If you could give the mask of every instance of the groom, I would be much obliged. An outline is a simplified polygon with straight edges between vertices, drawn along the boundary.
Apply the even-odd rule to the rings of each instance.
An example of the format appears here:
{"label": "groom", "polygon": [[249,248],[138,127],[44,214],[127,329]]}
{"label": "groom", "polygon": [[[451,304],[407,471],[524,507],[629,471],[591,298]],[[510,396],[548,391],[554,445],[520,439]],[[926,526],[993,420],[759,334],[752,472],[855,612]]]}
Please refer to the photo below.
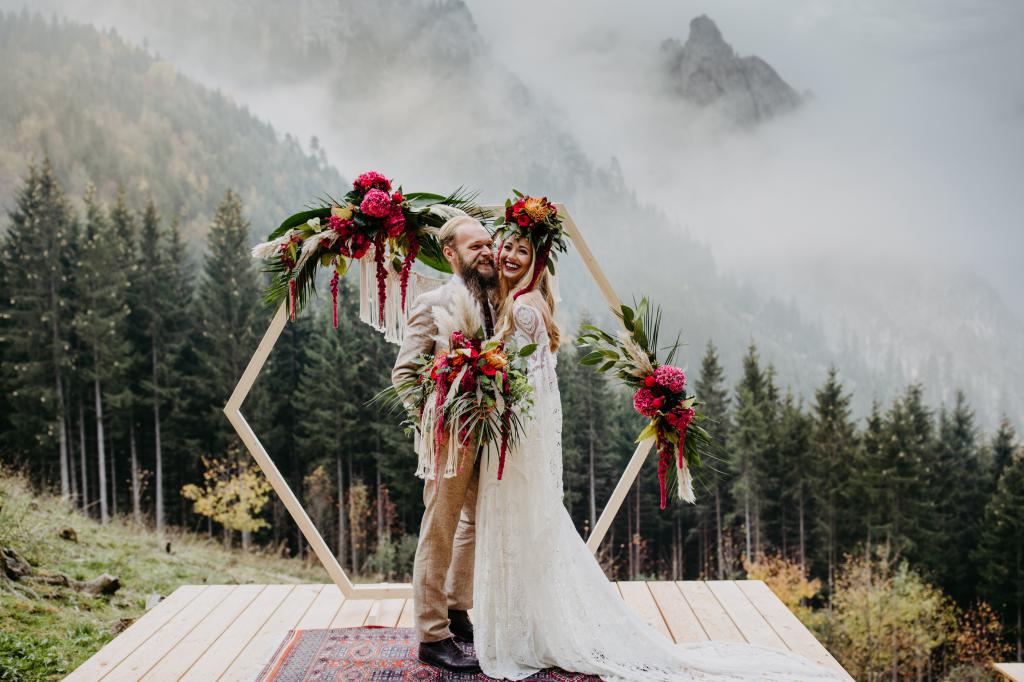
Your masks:
{"label": "groom", "polygon": [[[425,481],[423,497],[425,506],[414,564],[413,579],[415,624],[420,645],[418,653],[420,662],[460,673],[480,672],[478,660],[463,651],[453,640],[473,641],[473,628],[467,613],[472,606],[475,539],[475,510],[478,482],[478,463],[473,461],[454,477]],[[414,300],[401,347],[392,374],[392,381],[396,386],[415,376],[417,356],[434,354],[437,330],[432,313],[434,306],[452,307],[455,287],[465,287],[480,304],[480,323],[489,337],[493,332],[494,311],[488,299],[497,284],[492,237],[479,221],[466,214],[451,219],[442,226],[439,238],[445,257],[452,266],[453,276],[445,285],[420,295]]]}

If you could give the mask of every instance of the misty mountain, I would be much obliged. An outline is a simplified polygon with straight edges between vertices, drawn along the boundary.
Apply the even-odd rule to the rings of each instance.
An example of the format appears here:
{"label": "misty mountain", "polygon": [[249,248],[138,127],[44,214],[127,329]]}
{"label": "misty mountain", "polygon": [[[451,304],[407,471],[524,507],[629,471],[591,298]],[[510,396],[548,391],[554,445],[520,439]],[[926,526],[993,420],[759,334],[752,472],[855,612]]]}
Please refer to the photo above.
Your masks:
{"label": "misty mountain", "polygon": [[[777,281],[766,282],[722,274],[709,249],[691,230],[686,209],[668,200],[657,206],[641,201],[614,159],[594,158],[573,133],[574,124],[531,85],[494,59],[463,2],[304,0],[284,7],[270,0],[245,2],[62,2],[42,0],[47,8],[110,27],[155,51],[189,78],[184,92],[201,92],[200,83],[224,93],[283,130],[319,138],[319,148],[304,153],[309,163],[329,162],[348,176],[373,167],[401,181],[407,190],[448,191],[463,184],[480,191],[482,203],[499,203],[514,187],[565,202],[622,298],[648,295],[665,309],[665,328],[681,331],[686,345],[681,361],[695,370],[706,341],[714,340],[732,381],[738,376],[741,357],[752,341],[777,371],[778,381],[806,398],[822,380],[829,365],[835,365],[854,394],[854,409],[862,416],[875,398],[886,402],[912,380],[924,381],[932,403],[948,399],[955,387],[966,387],[983,425],[1024,408],[1011,367],[1024,366],[1017,325],[995,302],[986,335],[1000,343],[981,343],[973,335],[985,325],[940,325],[942,311],[910,316],[917,291],[894,279],[877,286],[848,278],[830,285],[844,270],[822,261],[819,274],[777,272]],[[286,169],[273,175],[293,199],[272,209],[247,205],[256,231],[339,185],[338,172],[325,165],[315,174]],[[571,326],[585,314],[610,323],[596,288],[572,251],[561,262],[562,321]],[[710,21],[697,20],[688,40],[690,61],[716,76],[757,58],[737,58]],[[266,137],[265,125],[203,123],[224,131],[218,137],[244,148],[247,125]],[[255,164],[221,180],[263,186],[269,164]],[[787,100],[784,89],[764,76],[758,107]],[[981,300],[989,294],[980,280],[968,280],[954,292],[965,300]],[[851,289],[863,304],[864,313],[849,301]],[[249,112],[232,104],[227,111]]]}
{"label": "misty mountain", "polygon": [[172,65],[121,39],[116,33],[61,20],[47,20],[27,14],[0,13],[0,91],[7,93],[0,100],[0,206],[9,207],[30,161],[48,156],[72,201],[80,199],[88,182],[96,183],[101,197],[111,199],[118,185],[126,187],[130,201],[139,205],[150,195],[167,218],[179,219],[190,242],[201,243],[214,209],[229,187],[241,194],[253,223],[253,237],[262,236],[285,215],[313,198],[309,188],[338,187],[341,176],[325,162],[322,151],[307,154],[292,135],[281,136],[271,127],[222,95],[183,77]]}
{"label": "misty mountain", "polygon": [[690,22],[689,35],[684,44],[675,39],[668,39],[661,44],[665,73],[672,89],[686,101],[705,107],[716,107],[726,119],[741,125],[752,125],[776,115],[795,109],[801,102],[801,96],[780,77],[770,65],[757,56],[738,56],[730,45],[725,42],[720,30],[712,20],[703,14]]}

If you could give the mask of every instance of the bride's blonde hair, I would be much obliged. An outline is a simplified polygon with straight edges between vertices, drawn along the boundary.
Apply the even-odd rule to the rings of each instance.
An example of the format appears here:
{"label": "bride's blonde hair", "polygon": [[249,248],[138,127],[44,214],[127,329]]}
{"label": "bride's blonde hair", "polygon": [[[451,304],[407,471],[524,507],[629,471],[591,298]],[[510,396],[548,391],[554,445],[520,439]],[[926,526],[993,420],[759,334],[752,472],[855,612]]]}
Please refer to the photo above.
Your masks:
{"label": "bride's blonde hair", "polygon": [[[531,255],[530,266],[513,285],[504,275],[501,265],[501,244],[496,258],[499,277],[498,296],[500,302],[495,329],[495,336],[502,339],[514,330],[513,309],[514,295],[527,287],[532,279],[537,260],[535,250],[530,239],[522,239],[528,245]],[[551,352],[556,352],[560,344],[560,330],[554,319],[555,311],[555,303],[550,284],[550,272],[545,268],[534,289],[542,296],[551,314],[544,317],[549,339]],[[517,238],[508,237],[519,242]]]}

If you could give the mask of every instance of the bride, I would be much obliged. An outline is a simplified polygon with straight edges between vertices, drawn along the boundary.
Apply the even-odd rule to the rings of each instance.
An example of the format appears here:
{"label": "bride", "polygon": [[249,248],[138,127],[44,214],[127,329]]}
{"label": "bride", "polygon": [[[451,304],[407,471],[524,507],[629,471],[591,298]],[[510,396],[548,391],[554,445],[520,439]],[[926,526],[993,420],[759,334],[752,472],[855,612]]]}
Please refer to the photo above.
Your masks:
{"label": "bride", "polygon": [[790,652],[747,644],[708,642],[676,645],[637,616],[622,599],[582,540],[563,504],[561,435],[562,411],[555,367],[560,334],[553,318],[555,304],[546,268],[532,290],[514,296],[532,282],[535,248],[528,238],[511,236],[503,242],[498,253],[499,301],[494,334],[514,341],[519,347],[536,342],[538,348],[528,359],[528,376],[535,393],[531,417],[518,445],[508,453],[502,480],[497,480],[497,457],[482,457],[477,499],[474,592],[474,646],[483,672],[491,677],[520,680],[544,668],[556,667],[575,672],[593,674],[610,681],[773,680],[841,680],[836,674]]}

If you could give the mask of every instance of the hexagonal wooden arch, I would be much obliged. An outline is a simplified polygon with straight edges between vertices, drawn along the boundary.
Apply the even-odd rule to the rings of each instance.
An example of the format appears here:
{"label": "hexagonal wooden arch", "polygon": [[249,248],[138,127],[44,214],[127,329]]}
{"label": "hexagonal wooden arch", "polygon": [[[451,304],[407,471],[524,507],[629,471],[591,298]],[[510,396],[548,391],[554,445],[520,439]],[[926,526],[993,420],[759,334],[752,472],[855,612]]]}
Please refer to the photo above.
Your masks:
{"label": "hexagonal wooden arch", "polygon": [[[243,415],[240,408],[287,322],[286,303],[282,303],[224,408],[224,413],[282,501],[313,551],[346,599],[413,598],[412,587],[409,583],[356,584],[351,581]],[[648,439],[638,445],[587,541],[588,548],[593,552],[597,550],[653,445],[653,439]],[[609,306],[614,311],[620,310],[621,303],[586,243],[579,229],[564,204],[557,204],[567,233]],[[503,206],[483,206],[483,210],[491,214],[504,210]]]}

